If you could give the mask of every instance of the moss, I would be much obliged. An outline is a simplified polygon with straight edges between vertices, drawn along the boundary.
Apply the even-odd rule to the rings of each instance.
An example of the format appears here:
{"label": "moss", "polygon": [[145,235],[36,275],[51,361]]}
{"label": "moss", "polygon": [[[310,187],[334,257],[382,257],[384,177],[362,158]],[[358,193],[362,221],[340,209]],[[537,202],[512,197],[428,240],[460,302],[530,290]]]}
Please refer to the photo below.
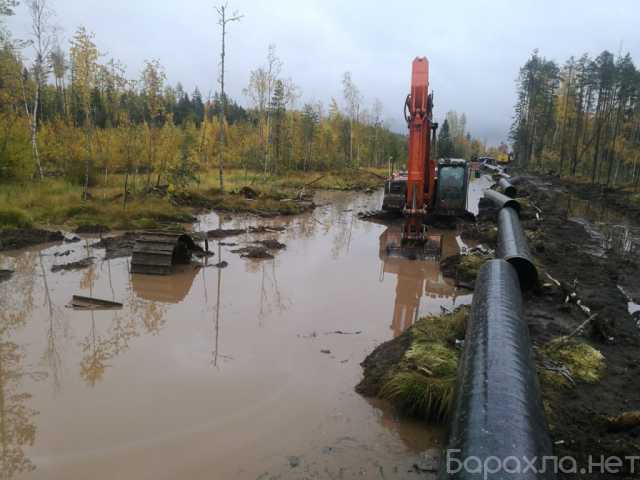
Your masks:
{"label": "moss", "polygon": [[0,208],[0,229],[11,228],[30,228],[32,225],[32,221],[28,214],[24,210],[13,207],[7,207],[3,208]]}
{"label": "moss", "polygon": [[475,279],[480,269],[488,259],[487,257],[480,255],[470,254],[472,255],[463,255],[458,266],[457,271],[458,276],[459,280],[464,281],[471,281]]}
{"label": "moss", "polygon": [[449,416],[453,399],[455,384],[455,378],[452,382],[449,378],[440,379],[427,376],[420,372],[402,371],[392,376],[382,387],[381,396],[391,401],[405,414],[427,418],[436,421],[441,421]]}
{"label": "moss", "polygon": [[[581,341],[559,337],[546,344],[542,349],[542,353],[546,360],[550,360],[561,369],[564,367],[572,380],[587,383],[597,383],[603,376],[606,368],[605,359],[601,352],[588,344]],[[541,383],[551,386],[571,387],[573,384],[567,376],[557,371],[542,367],[541,374]]]}
{"label": "moss", "polygon": [[463,337],[465,326],[469,311],[468,307],[463,307],[452,313],[436,316],[429,316],[421,319],[411,328],[411,342],[398,365],[387,374],[380,389],[379,396],[392,402],[402,413],[436,421],[444,421],[450,416],[457,375],[460,352],[455,346],[455,340]]}
{"label": "moss", "polygon": [[86,203],[81,203],[80,205],[76,205],[69,207],[65,208],[63,213],[64,217],[68,219],[79,216],[94,216],[99,214],[100,210],[94,205]]}

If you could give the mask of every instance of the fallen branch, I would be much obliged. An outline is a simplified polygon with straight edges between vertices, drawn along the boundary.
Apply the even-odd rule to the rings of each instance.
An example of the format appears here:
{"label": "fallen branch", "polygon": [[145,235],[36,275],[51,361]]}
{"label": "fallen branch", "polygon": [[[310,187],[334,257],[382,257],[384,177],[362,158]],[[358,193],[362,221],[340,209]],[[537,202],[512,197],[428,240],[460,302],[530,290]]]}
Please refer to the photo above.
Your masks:
{"label": "fallen branch", "polygon": [[321,175],[321,176],[303,185],[297,193],[296,196],[298,199],[302,199],[303,196],[305,191],[305,188],[310,186],[317,182],[326,177],[326,175]]}
{"label": "fallen branch", "polygon": [[560,363],[549,360],[545,360],[541,363],[544,369],[557,373],[563,376],[568,381],[573,385],[575,385],[575,381],[571,375],[570,369],[564,365]]}
{"label": "fallen branch", "polygon": [[546,273],[546,275],[556,286],[561,287],[561,283],[556,279],[552,277],[549,273]]}
{"label": "fallen branch", "polygon": [[589,323],[595,318],[596,318],[598,314],[596,313],[594,314],[593,314],[589,317],[583,322],[572,332],[568,335],[561,338],[563,339],[557,343],[561,344],[559,343],[564,343],[579,334],[587,325]]}
{"label": "fallen branch", "polygon": [[532,207],[537,210],[538,213],[542,214],[542,209],[537,206],[534,202],[530,200],[529,202]]}

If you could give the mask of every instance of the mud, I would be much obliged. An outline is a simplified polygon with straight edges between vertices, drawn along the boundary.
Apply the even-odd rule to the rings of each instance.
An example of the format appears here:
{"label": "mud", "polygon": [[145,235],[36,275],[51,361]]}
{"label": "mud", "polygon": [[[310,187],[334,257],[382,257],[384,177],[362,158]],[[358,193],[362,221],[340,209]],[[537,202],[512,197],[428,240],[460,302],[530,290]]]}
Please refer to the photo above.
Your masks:
{"label": "mud", "polygon": [[214,239],[218,239],[241,235],[246,231],[242,229],[216,229],[214,230],[210,230],[206,233],[208,237]]}
{"label": "mud", "polygon": [[640,189],[630,190],[622,190],[618,188],[608,187],[602,185],[580,184],[565,180],[557,176],[551,175],[546,175],[538,178],[554,187],[558,187],[567,192],[572,194],[581,199],[591,201],[595,201],[601,204],[606,204],[611,208],[630,217],[636,222],[640,222],[640,205],[637,200],[633,201],[631,197],[636,196],[640,193]]}
{"label": "mud", "polygon": [[80,234],[100,234],[107,233],[111,230],[107,226],[100,224],[84,224],[77,227],[74,232]]}
{"label": "mud", "polygon": [[280,242],[274,239],[270,239],[266,240],[260,240],[253,242],[261,245],[264,247],[269,250],[281,250],[286,248],[286,244]]}
{"label": "mud", "polygon": [[214,239],[219,239],[237,236],[247,233],[252,234],[275,233],[283,232],[286,227],[276,225],[270,226],[260,225],[258,226],[250,226],[246,229],[238,228],[227,229],[221,228],[210,230],[206,232],[208,237]]}
{"label": "mud", "polygon": [[127,232],[121,235],[106,237],[101,238],[98,242],[92,244],[92,248],[105,249],[105,259],[112,259],[131,256],[133,251],[138,233],[134,232]]}
{"label": "mud", "polygon": [[[638,258],[602,248],[602,239],[597,236],[598,228],[582,217],[576,217],[567,198],[568,191],[586,194],[584,190],[567,189],[554,179],[523,176],[513,180],[520,194],[528,198],[523,203],[523,225],[536,263],[541,273],[539,286],[524,296],[523,311],[536,349],[562,335],[573,335],[588,315],[596,315],[585,328],[581,338],[605,355],[606,373],[596,384],[577,381],[573,388],[562,388],[542,381],[542,389],[556,454],[560,456],[571,455],[582,465],[587,465],[588,457],[638,455],[640,430],[635,427],[627,431],[610,431],[607,419],[619,416],[626,412],[640,409],[640,385],[637,381],[640,365],[637,353],[640,346],[640,330],[628,311],[628,300],[617,286],[622,286],[625,291],[639,291]],[[481,210],[475,238],[483,236],[494,227],[494,212]],[[559,478],[578,478],[569,474],[561,474]],[[577,302],[578,300],[590,310],[586,313]],[[592,195],[592,202],[600,201],[600,195]],[[595,474],[588,478],[610,478]]]}
{"label": "mud", "polygon": [[64,240],[64,235],[59,231],[51,231],[39,229],[9,229],[0,231],[0,251],[19,249],[31,246],[53,242],[60,242]]}
{"label": "mud", "polygon": [[73,270],[77,270],[86,268],[90,266],[94,263],[95,257],[87,257],[87,258],[80,260],[72,262],[61,264],[56,264],[51,267],[51,272],[68,271]]}
{"label": "mud", "polygon": [[364,371],[362,380],[357,385],[355,389],[358,393],[366,397],[376,397],[380,390],[384,378],[400,363],[411,344],[412,340],[412,334],[410,330],[406,330],[399,336],[376,347],[365,359],[361,364]]}
{"label": "mud", "polygon": [[240,256],[244,258],[257,259],[273,259],[274,257],[265,246],[247,246],[237,249],[233,250],[230,252],[240,254]]}

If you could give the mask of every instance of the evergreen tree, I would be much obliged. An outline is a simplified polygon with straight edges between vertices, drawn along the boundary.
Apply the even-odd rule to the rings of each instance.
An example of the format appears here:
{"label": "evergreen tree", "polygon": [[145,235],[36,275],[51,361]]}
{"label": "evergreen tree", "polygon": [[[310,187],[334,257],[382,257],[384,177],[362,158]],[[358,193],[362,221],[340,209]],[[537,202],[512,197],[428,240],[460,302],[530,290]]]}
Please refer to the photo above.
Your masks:
{"label": "evergreen tree", "polygon": [[437,149],[439,159],[440,158],[450,158],[454,157],[454,153],[453,142],[451,137],[449,124],[448,119],[445,119],[442,125],[438,134]]}

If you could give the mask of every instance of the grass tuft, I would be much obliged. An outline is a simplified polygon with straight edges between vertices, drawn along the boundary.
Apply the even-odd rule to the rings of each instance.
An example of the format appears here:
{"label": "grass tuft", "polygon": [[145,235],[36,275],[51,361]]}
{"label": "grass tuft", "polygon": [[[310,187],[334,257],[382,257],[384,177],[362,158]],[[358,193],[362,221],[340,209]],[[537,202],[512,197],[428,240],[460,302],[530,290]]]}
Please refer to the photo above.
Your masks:
{"label": "grass tuft", "polygon": [[0,229],[15,228],[30,228],[32,225],[32,221],[28,214],[24,210],[14,207],[4,207],[0,209]]}
{"label": "grass tuft", "polygon": [[[600,381],[606,370],[606,366],[605,359],[601,352],[588,344],[584,342],[564,337],[558,337],[542,347],[542,354],[549,360],[557,364],[566,368],[567,372],[574,381],[578,381],[586,383],[596,383]],[[560,372],[543,368],[541,372],[541,381],[551,386],[571,387],[573,385],[569,379]]]}
{"label": "grass tuft", "polygon": [[451,313],[438,316],[429,316],[421,319],[411,328],[412,340],[400,363],[388,373],[380,390],[380,396],[392,402],[401,413],[440,422],[445,421],[451,414],[460,356],[460,352],[455,346],[455,340],[463,338],[469,311],[469,307],[462,307]]}

